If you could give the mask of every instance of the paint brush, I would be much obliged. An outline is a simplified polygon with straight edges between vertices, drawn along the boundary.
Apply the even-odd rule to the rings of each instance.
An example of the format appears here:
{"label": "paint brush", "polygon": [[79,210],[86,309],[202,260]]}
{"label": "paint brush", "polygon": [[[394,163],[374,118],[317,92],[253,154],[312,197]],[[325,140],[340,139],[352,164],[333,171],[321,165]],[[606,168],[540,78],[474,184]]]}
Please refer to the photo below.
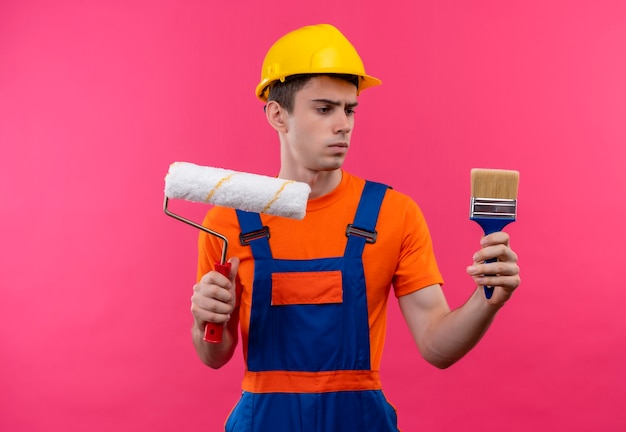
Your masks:
{"label": "paint brush", "polygon": [[[471,169],[471,190],[470,219],[478,223],[486,235],[502,230],[507,225],[516,220],[517,201],[519,178],[519,172],[513,170],[491,169],[476,169]],[[494,287],[484,286],[485,295],[488,300],[492,297]],[[496,258],[485,262],[496,262]]]}

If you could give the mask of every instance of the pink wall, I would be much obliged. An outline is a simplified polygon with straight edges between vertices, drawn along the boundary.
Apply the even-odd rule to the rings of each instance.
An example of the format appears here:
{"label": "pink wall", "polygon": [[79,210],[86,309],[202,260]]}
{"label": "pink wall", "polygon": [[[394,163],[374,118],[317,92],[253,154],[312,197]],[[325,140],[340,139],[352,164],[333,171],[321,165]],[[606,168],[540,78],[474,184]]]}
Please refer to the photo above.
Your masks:
{"label": "pink wall", "polygon": [[[363,93],[348,167],[357,174],[388,183],[417,199],[429,220],[451,305],[458,306],[473,290],[464,272],[481,232],[468,219],[469,171],[473,166],[520,169],[519,221],[509,229],[522,266],[523,285],[478,347],[450,370],[438,371],[421,360],[393,304],[383,375],[388,397],[398,407],[403,430],[616,431],[626,430],[626,375],[623,257],[626,177],[626,4],[622,1],[416,1],[378,2],[320,0],[305,8],[292,1],[254,2],[244,8],[238,2],[117,0],[109,2],[6,0],[0,3],[0,253],[0,431],[127,431],[218,430],[238,396],[242,362],[238,359],[219,372],[208,370],[196,359],[189,338],[189,299],[195,274],[195,231],[161,213],[163,178],[170,161],[183,160],[269,175],[276,174],[278,148],[253,95],[263,54],[276,37],[304,23],[331,22],[340,27],[359,49],[369,72],[384,79],[383,86]],[[185,210],[190,217],[200,217],[205,209],[191,206]]]}

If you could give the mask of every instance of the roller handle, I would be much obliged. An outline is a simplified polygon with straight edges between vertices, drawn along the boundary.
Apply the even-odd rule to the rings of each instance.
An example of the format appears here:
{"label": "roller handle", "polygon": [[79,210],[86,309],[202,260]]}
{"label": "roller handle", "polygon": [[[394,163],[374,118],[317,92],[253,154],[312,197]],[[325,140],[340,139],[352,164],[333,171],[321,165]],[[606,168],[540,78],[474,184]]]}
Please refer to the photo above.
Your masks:
{"label": "roller handle", "polygon": [[[205,330],[204,341],[210,343],[221,343],[224,324],[210,323],[206,323]],[[224,276],[229,277],[231,268],[231,264],[227,262],[223,264],[215,263],[215,270]]]}

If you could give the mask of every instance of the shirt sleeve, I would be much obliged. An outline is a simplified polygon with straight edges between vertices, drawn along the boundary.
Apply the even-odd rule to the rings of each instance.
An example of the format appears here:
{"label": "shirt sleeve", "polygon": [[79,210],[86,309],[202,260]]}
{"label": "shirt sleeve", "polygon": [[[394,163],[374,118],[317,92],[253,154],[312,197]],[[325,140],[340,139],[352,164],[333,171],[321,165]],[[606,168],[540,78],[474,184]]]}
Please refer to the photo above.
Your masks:
{"label": "shirt sleeve", "polygon": [[[205,274],[214,269],[214,265],[221,259],[222,243],[220,239],[201,230],[198,237],[198,254],[197,277],[198,282]],[[206,213],[203,223],[203,226],[208,227],[215,226],[215,214],[214,209]]]}
{"label": "shirt sleeve", "polygon": [[403,237],[398,266],[393,279],[394,292],[397,297],[403,296],[434,284],[443,284],[443,279],[438,267],[433,248],[431,236],[424,216],[418,205],[413,200],[408,199],[402,223],[403,229]]}

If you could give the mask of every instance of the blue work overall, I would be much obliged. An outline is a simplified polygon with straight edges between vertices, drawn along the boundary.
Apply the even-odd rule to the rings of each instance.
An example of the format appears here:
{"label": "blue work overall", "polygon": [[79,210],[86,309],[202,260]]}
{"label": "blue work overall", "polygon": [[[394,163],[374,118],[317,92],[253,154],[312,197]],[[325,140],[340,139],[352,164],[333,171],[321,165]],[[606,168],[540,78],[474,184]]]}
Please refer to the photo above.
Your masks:
{"label": "blue work overall", "polygon": [[[365,278],[361,256],[366,244],[375,242],[375,229],[379,211],[387,186],[367,181],[353,222],[347,229],[348,240],[343,257],[302,260],[273,259],[267,235],[249,241],[255,263],[248,345],[247,370],[252,373],[301,373],[312,378],[329,377],[330,387],[310,392],[244,392],[226,423],[226,432],[330,432],[373,431],[377,432],[398,431],[396,411],[386,400],[377,382],[377,388],[359,390],[334,388],[343,385],[332,378],[334,374],[379,374],[371,369],[368,312]],[[272,304],[273,277],[286,274],[322,275],[326,272],[339,277],[339,301],[313,304]],[[264,232],[259,214],[237,210],[237,214],[242,232],[242,239],[247,233]],[[302,292],[308,288],[302,285]]]}

